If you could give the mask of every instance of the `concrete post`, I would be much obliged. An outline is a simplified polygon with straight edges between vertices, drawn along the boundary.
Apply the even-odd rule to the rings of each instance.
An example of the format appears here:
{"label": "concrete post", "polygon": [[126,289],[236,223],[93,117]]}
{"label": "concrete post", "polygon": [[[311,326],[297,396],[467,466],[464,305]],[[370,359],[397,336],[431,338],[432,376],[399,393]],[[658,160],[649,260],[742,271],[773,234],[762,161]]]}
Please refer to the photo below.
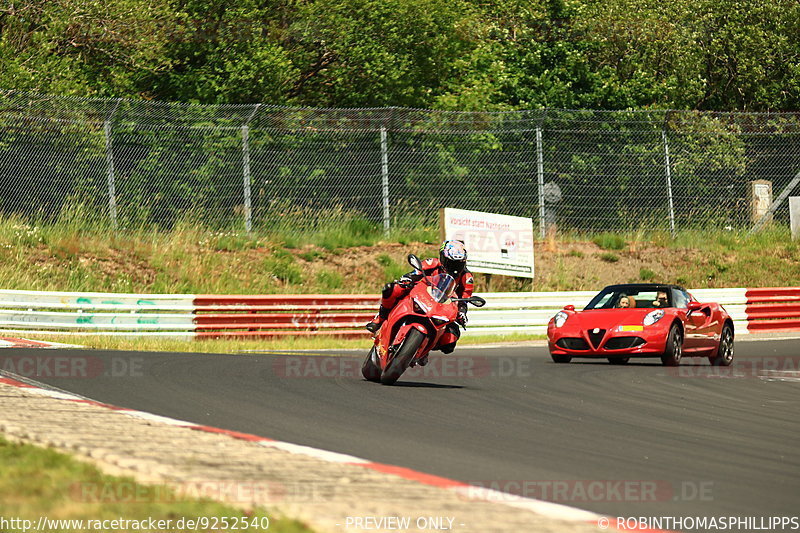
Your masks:
{"label": "concrete post", "polygon": [[800,239],[800,197],[789,197],[790,223],[792,238],[794,240]]}

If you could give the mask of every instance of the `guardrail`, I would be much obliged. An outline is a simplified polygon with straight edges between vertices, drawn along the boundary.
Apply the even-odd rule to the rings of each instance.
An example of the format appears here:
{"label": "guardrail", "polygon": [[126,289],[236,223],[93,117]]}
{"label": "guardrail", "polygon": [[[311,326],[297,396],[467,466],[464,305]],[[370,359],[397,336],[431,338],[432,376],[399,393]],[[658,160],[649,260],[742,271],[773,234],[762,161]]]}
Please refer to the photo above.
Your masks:
{"label": "guardrail", "polygon": [[228,337],[277,337],[291,335],[335,335],[347,337],[359,337],[368,335],[364,326],[374,315],[380,300],[374,295],[293,295],[237,296],[204,295],[196,297],[197,314],[195,318],[197,338]]}
{"label": "guardrail", "polygon": [[190,295],[144,295],[134,294],[47,292],[12,290],[0,290],[0,332],[17,334],[21,333],[52,334],[102,334],[193,336],[195,311],[194,297]]}
{"label": "guardrail", "polygon": [[746,300],[746,312],[748,319],[748,329],[752,332],[785,331],[795,331],[800,330],[800,287],[785,287],[783,288],[766,288],[748,289],[745,294]]}
{"label": "guardrail", "polygon": [[[0,290],[0,334],[14,334],[162,336],[207,338],[218,337],[277,337],[293,335],[334,335],[348,337],[367,337],[364,325],[374,314],[379,303],[376,295],[274,295],[252,296],[222,295],[156,295],[19,291]],[[548,320],[566,304],[584,307],[596,291],[566,292],[482,293],[487,302],[486,308],[471,308],[469,326],[464,335],[545,334]],[[691,291],[700,301],[716,301],[724,305],[734,320],[737,333],[772,331],[800,331],[800,287],[796,288],[732,289],[702,289]]]}

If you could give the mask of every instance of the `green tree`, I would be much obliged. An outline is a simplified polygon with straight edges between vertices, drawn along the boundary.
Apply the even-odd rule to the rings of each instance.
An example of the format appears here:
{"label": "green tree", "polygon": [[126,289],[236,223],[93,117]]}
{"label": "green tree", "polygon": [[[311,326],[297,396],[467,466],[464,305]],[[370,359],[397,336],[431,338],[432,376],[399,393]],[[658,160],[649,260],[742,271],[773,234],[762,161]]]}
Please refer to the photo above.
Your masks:
{"label": "green tree", "polygon": [[672,0],[392,0],[6,0],[0,7],[0,87],[59,94],[160,99],[199,103],[251,103],[336,107],[397,106],[465,110],[533,109],[542,107],[615,109],[648,108],[739,110],[796,110],[800,108],[800,4],[795,0]]}
{"label": "green tree", "polygon": [[173,31],[167,52],[173,65],[169,72],[155,80],[156,91],[164,98],[186,102],[207,103],[240,103],[263,102],[273,104],[289,104],[290,91],[299,74],[285,46],[288,26],[295,16],[292,0],[177,0],[172,7],[179,22]]}
{"label": "green tree", "polygon": [[449,0],[346,0],[322,1],[318,0],[303,5],[292,28],[292,37],[298,44],[292,57],[302,72],[291,92],[298,103],[321,106],[394,106],[425,107],[431,105],[454,70],[453,62],[475,46],[470,26],[474,21],[472,12],[462,3]]}
{"label": "green tree", "polygon": [[591,70],[603,80],[602,89],[591,102],[591,107],[640,107],[651,106],[684,109],[749,110],[796,110],[800,104],[800,4],[792,0],[761,1],[756,0],[675,0],[666,3],[655,0],[592,0],[587,2],[577,27],[589,37]]}
{"label": "green tree", "polygon": [[175,15],[166,4],[144,0],[37,0],[33,1],[12,1],[0,10],[0,84],[6,88],[63,94],[117,96],[153,96],[148,87],[148,81],[164,72],[172,65],[165,48],[169,36],[168,29],[174,25]]}

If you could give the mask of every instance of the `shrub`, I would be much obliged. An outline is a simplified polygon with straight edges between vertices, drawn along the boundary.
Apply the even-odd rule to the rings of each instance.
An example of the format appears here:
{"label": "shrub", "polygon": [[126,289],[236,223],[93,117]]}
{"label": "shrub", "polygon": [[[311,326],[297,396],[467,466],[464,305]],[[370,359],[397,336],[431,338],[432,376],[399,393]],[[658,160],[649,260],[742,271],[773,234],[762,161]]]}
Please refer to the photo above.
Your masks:
{"label": "shrub", "polygon": [[341,248],[347,248],[372,245],[380,239],[382,235],[382,231],[377,224],[370,222],[363,218],[354,217],[342,222],[332,223],[321,231],[316,240],[316,244],[325,249],[331,251]]}
{"label": "shrub", "polygon": [[276,250],[264,259],[263,265],[265,270],[283,282],[290,284],[298,284],[303,282],[303,276],[301,270],[294,262],[294,256],[283,250]]}
{"label": "shrub", "polygon": [[384,279],[387,281],[397,279],[411,270],[411,267],[405,264],[400,264],[386,254],[381,254],[375,260],[383,267],[384,273]]}
{"label": "shrub", "polygon": [[326,253],[316,250],[311,250],[297,254],[300,258],[310,262],[320,258],[324,258]]}
{"label": "shrub", "polygon": [[385,254],[380,254],[376,259],[377,263],[383,267],[387,267],[391,265],[395,265],[396,263],[389,255],[384,253]]}
{"label": "shrub", "polygon": [[603,233],[594,237],[593,242],[599,247],[606,250],[622,250],[626,245],[626,241],[621,235],[610,233]]}
{"label": "shrub", "polygon": [[658,277],[655,272],[647,268],[642,267],[644,268],[640,268],[639,276],[642,281],[650,281],[655,279]]}
{"label": "shrub", "polygon": [[316,280],[319,285],[328,290],[335,290],[340,288],[343,284],[344,279],[341,273],[331,270],[326,269],[317,273]]}

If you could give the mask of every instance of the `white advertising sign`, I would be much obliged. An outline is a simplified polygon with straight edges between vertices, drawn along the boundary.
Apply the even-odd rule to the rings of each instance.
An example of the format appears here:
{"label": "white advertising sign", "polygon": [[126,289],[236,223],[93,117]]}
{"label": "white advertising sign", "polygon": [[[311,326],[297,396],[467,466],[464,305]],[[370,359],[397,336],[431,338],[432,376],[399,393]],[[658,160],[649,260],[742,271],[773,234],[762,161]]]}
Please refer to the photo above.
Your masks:
{"label": "white advertising sign", "polygon": [[440,210],[441,228],[446,239],[456,239],[464,241],[468,256],[468,267],[470,271],[475,272],[534,278],[534,245],[533,222],[530,218],[448,208]]}

